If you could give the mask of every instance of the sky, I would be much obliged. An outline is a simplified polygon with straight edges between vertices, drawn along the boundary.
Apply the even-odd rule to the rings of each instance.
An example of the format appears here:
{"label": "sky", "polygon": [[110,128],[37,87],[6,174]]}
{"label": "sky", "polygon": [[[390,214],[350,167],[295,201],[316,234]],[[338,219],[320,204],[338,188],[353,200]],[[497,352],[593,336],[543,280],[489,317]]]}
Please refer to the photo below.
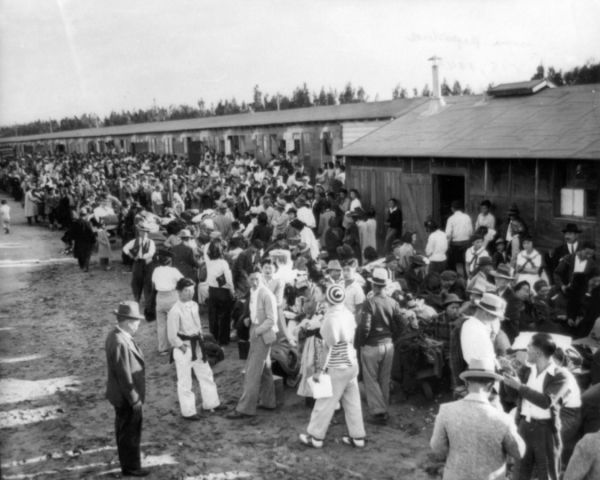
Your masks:
{"label": "sky", "polygon": [[390,99],[394,88],[399,83],[410,91],[431,83],[430,56],[441,56],[440,76],[452,84],[455,79],[481,93],[488,85],[529,79],[538,64],[564,69],[600,61],[600,0],[166,0],[0,0],[0,126],[92,112],[102,116],[121,110],[196,103],[201,97],[209,105],[224,97],[251,102],[254,84],[266,93],[289,94],[305,81],[311,90],[318,91],[322,87],[341,90],[348,81],[363,86],[372,101]]}

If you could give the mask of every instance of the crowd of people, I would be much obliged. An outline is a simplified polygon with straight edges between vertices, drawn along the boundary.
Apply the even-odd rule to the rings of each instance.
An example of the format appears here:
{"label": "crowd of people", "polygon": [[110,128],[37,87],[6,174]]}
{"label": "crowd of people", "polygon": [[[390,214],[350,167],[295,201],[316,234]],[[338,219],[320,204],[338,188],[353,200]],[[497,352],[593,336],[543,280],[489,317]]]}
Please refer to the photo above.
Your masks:
{"label": "crowd of people", "polygon": [[[364,421],[384,426],[389,420],[390,393],[394,387],[401,398],[432,387],[455,398],[441,406],[430,445],[445,460],[444,479],[505,478],[507,462],[515,479],[581,479],[599,478],[600,462],[600,266],[595,259],[595,247],[574,222],[564,226],[564,242],[548,253],[538,250],[517,205],[512,205],[502,223],[490,201],[483,201],[475,216],[456,201],[444,226],[428,218],[424,240],[406,228],[400,201],[390,198],[385,213],[385,237],[378,240],[377,211],[362,203],[359,191],[345,188],[344,166],[330,161],[312,176],[294,154],[283,154],[263,165],[250,154],[223,155],[208,151],[196,166],[177,156],[97,154],[26,157],[2,164],[1,185],[23,204],[28,222],[64,231],[65,251],[77,258],[82,271],[89,271],[91,254],[97,250],[100,268],[110,269],[117,257],[131,272],[131,301],[121,303],[115,312],[119,324],[106,341],[109,376],[108,397],[117,412],[117,439],[123,473],[143,476],[139,455],[144,362],[133,338],[141,319],[156,322],[157,351],[175,363],[179,406],[184,420],[199,420],[192,384],[192,370],[199,383],[204,411],[223,410],[208,356],[234,340],[246,363],[243,390],[235,410],[226,414],[232,421],[255,417],[257,408],[277,409],[273,371],[304,398],[312,411],[307,429],[299,438],[303,445],[321,449],[335,411],[342,409],[349,433],[341,441],[358,449],[366,445]],[[359,379],[363,384],[367,416],[363,415]],[[200,305],[206,313],[209,333],[202,326]]]}

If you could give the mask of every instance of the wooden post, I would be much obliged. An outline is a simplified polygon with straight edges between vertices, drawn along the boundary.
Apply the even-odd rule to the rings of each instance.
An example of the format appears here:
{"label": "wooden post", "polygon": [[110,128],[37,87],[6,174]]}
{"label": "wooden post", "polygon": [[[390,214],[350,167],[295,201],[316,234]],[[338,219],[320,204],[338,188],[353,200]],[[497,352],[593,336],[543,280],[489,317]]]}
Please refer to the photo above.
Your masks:
{"label": "wooden post", "polygon": [[535,175],[534,198],[534,225],[536,225],[537,227],[538,213],[538,205],[539,183],[539,159],[535,158]]}
{"label": "wooden post", "polygon": [[488,168],[488,160],[487,157],[484,161],[484,194],[487,198],[488,188],[488,173],[489,175]]}

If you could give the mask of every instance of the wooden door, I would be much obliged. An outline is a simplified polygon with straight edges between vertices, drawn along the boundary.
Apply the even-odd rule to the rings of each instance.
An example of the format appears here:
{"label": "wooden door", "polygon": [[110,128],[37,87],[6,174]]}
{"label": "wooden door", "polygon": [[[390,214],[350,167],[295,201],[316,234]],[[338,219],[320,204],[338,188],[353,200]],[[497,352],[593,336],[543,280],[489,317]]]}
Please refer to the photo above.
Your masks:
{"label": "wooden door", "polygon": [[430,174],[402,174],[401,181],[400,198],[405,226],[405,231],[412,231],[417,233],[417,248],[422,251],[426,243],[427,235],[424,227],[424,223],[427,217],[432,214],[432,180]]}

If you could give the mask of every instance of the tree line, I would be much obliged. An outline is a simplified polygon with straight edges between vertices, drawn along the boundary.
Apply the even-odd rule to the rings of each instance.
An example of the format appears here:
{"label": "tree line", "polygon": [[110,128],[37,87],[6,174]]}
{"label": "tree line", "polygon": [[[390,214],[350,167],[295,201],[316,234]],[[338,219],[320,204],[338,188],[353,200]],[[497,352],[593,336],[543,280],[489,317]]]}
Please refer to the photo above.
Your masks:
{"label": "tree line", "polygon": [[[241,113],[281,110],[306,107],[358,103],[372,101],[362,86],[354,86],[351,82],[347,82],[341,91],[331,88],[322,87],[318,92],[310,90],[306,83],[297,87],[289,94],[269,94],[262,92],[259,86],[255,85],[252,92],[252,100],[238,102],[235,98],[219,100],[216,104],[207,105],[203,99],[198,100],[195,105],[155,106],[145,109],[114,111],[102,118],[95,114],[86,114],[59,119],[39,120],[22,124],[0,127],[0,137],[29,135],[71,130],[153,122],[227,115]],[[546,69],[542,64],[537,67],[532,79],[546,78],[557,86],[596,83],[600,83],[600,63],[589,63],[564,72],[551,66]],[[427,83],[421,90],[415,87],[408,89],[399,82],[392,91],[392,98],[397,99],[432,96],[432,91]],[[442,96],[463,95],[475,94],[467,84],[464,88],[457,79],[451,84],[444,78],[440,86]],[[379,100],[376,96],[373,101]]]}

